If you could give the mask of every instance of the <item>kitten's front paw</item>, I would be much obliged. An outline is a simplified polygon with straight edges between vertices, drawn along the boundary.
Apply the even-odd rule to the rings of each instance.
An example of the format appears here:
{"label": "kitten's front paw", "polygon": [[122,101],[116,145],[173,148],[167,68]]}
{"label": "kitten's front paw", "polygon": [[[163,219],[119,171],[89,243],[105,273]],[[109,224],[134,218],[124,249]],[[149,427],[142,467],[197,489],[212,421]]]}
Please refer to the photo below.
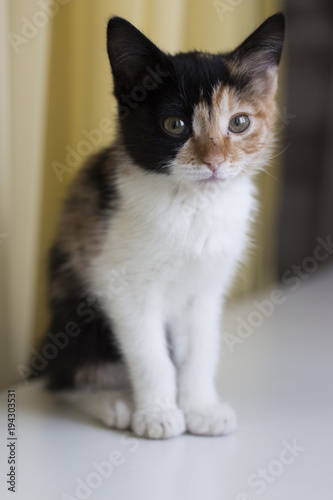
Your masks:
{"label": "kitten's front paw", "polygon": [[150,409],[146,409],[137,411],[133,414],[132,421],[132,430],[139,436],[154,439],[161,439],[170,438],[182,434],[185,430],[185,421],[183,412],[177,408],[157,408],[159,409],[154,408]]}
{"label": "kitten's front paw", "polygon": [[189,433],[198,435],[215,436],[228,434],[236,429],[236,416],[234,410],[229,405],[220,403],[216,405],[192,410],[185,412],[186,428]]}

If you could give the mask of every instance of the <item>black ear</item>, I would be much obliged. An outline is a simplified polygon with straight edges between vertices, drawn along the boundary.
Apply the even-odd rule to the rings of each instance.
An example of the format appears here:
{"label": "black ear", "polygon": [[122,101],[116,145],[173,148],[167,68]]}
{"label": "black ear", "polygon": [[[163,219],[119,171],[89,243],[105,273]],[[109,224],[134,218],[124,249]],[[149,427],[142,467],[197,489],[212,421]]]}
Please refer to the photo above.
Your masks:
{"label": "black ear", "polygon": [[109,20],[107,30],[107,49],[114,80],[115,95],[119,98],[122,92],[131,91],[139,81],[156,69],[156,66],[166,64],[166,55],[144,35],[128,21],[120,17],[114,17]]}
{"label": "black ear", "polygon": [[276,79],[277,71],[280,61],[284,42],[285,24],[285,16],[281,13],[277,13],[269,18],[261,25],[238,47],[229,55],[231,59],[241,71],[251,78],[257,81],[262,92],[268,92],[271,86],[276,86]]}

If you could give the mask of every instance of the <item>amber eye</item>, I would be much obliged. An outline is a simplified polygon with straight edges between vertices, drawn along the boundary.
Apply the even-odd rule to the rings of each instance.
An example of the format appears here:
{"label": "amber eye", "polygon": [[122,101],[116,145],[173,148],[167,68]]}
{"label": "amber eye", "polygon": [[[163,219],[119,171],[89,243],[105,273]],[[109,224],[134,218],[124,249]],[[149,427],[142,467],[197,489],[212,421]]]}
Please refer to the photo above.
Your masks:
{"label": "amber eye", "polygon": [[234,116],[231,120],[229,124],[229,131],[230,131],[237,134],[246,131],[250,125],[250,119],[248,115],[244,114],[241,114]]}
{"label": "amber eye", "polygon": [[183,120],[181,118],[177,117],[168,117],[162,120],[162,126],[166,132],[173,135],[178,136],[179,136],[183,134],[187,131],[187,127]]}

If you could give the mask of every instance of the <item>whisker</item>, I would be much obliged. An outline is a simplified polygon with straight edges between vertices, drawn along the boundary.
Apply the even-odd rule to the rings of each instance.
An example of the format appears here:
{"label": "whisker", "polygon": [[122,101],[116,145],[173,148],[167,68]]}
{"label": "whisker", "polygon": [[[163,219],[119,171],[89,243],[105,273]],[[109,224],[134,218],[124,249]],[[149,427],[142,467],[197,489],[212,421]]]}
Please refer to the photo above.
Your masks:
{"label": "whisker", "polygon": [[280,184],[283,185],[283,184],[280,179],[277,178],[270,173],[266,170],[263,168],[264,169],[260,169],[275,180]]}
{"label": "whisker", "polygon": [[291,145],[292,141],[290,141],[286,147],[280,152],[274,156],[267,159],[270,160],[271,160],[279,156],[285,152],[289,147]]}

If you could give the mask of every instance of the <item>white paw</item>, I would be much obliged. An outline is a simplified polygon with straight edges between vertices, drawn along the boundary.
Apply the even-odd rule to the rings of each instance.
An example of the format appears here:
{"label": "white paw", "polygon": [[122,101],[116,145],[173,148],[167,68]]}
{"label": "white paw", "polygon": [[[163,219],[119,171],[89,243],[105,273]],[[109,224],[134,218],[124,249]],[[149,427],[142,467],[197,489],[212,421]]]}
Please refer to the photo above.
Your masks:
{"label": "white paw", "polygon": [[228,434],[236,429],[236,416],[234,410],[229,405],[221,403],[213,406],[205,407],[198,409],[191,410],[185,413],[186,423],[186,428],[189,433],[198,435],[215,436]]}
{"label": "white paw", "polygon": [[155,408],[151,409],[146,409],[137,411],[133,414],[132,421],[132,430],[139,436],[154,439],[161,439],[170,438],[182,434],[185,430],[185,421],[183,412],[177,408]]}
{"label": "white paw", "polygon": [[98,391],[82,390],[80,391],[68,391],[59,394],[59,397],[77,407],[89,415],[100,421],[104,424],[109,427],[120,429],[127,429],[130,427],[133,410],[133,405],[127,392],[113,390],[115,391],[102,390]]}
{"label": "white paw", "polygon": [[132,404],[129,398],[121,394],[112,394],[105,398],[101,403],[100,412],[100,419],[109,427],[120,429],[122,430],[130,428],[131,421],[133,410]]}

